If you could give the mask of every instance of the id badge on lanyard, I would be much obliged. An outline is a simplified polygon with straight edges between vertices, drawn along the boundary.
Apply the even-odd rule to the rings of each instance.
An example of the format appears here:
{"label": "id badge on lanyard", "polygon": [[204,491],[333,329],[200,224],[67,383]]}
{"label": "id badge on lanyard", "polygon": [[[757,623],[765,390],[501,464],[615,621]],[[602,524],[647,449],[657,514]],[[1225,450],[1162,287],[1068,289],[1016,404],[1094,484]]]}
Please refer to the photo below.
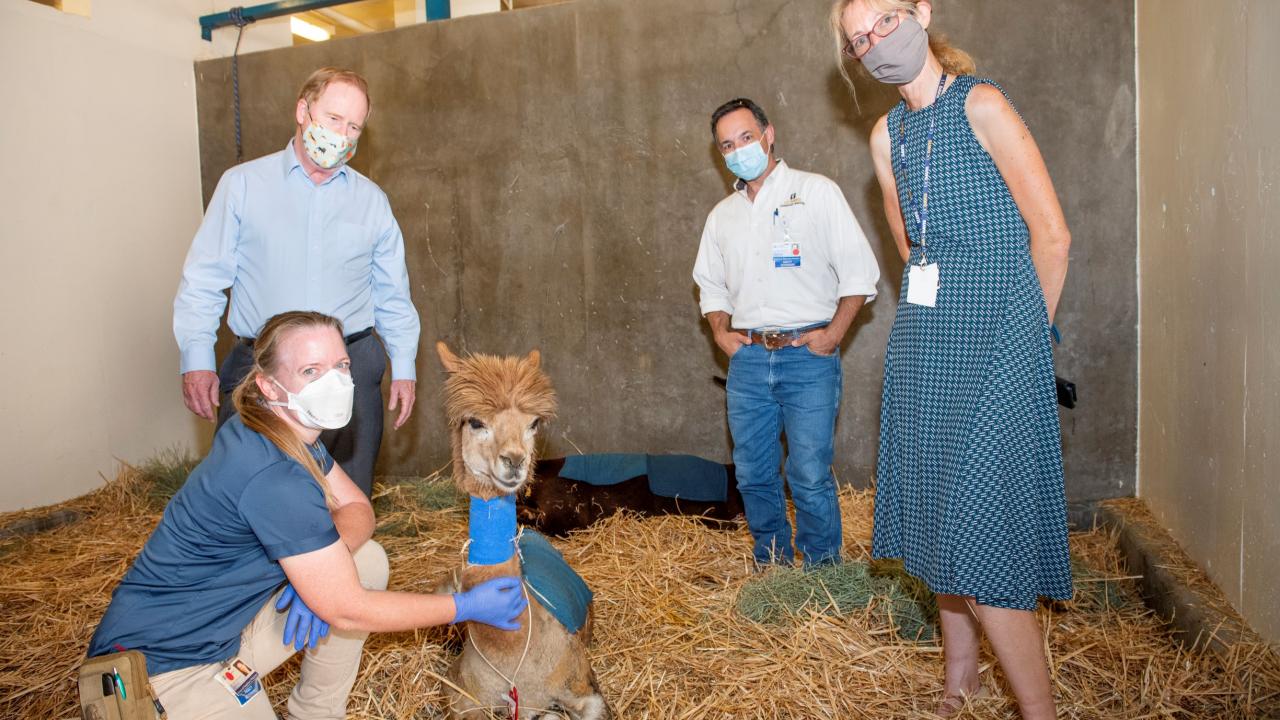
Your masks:
{"label": "id badge on lanyard", "polygon": [[932,308],[936,306],[937,294],[939,282],[939,270],[937,262],[923,265],[917,264],[910,265],[908,275],[907,298],[908,303]]}
{"label": "id badge on lanyard", "polygon": [[802,256],[800,243],[791,236],[791,216],[781,213],[779,208],[773,212],[773,222],[775,230],[775,238],[771,245],[771,255],[774,268],[797,268],[801,266]]}
{"label": "id badge on lanyard", "polygon": [[[908,271],[907,302],[913,304],[931,308],[936,306],[940,272],[937,262],[928,262],[927,249],[928,206],[930,181],[930,170],[937,106],[948,76],[944,72],[940,78],[934,101],[929,110],[930,117],[923,166],[922,191],[919,206],[912,202],[914,212],[919,228],[921,254],[919,263],[911,264]],[[906,159],[905,120],[900,118],[899,133],[899,154],[902,164],[904,179],[906,174]]]}

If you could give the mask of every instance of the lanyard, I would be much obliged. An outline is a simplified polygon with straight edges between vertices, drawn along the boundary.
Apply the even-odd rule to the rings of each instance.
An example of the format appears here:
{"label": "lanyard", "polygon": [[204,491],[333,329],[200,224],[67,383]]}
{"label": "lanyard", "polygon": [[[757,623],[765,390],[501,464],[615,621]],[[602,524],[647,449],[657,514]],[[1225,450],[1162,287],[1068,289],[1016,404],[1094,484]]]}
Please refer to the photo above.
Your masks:
{"label": "lanyard", "polygon": [[[923,176],[921,200],[919,204],[911,201],[918,224],[921,249],[920,265],[924,266],[927,261],[927,244],[926,240],[928,213],[928,202],[930,182],[930,167],[936,117],[936,109],[948,76],[944,72],[940,78],[934,101],[929,110],[929,122],[923,166]],[[906,162],[905,117],[906,113],[905,108],[899,122],[899,152],[904,180],[906,176]]]}

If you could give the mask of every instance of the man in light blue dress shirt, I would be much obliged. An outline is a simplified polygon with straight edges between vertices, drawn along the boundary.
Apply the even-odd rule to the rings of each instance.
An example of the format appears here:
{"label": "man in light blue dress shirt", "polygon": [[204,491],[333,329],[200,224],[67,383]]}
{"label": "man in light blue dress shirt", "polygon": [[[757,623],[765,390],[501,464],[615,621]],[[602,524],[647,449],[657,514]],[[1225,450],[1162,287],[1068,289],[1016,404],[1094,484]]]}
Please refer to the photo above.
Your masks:
{"label": "man in light blue dress shirt", "polygon": [[[415,366],[420,324],[410,297],[403,238],[385,194],[370,180],[347,165],[369,113],[367,83],[352,71],[324,68],[313,73],[300,92],[295,111],[297,131],[284,150],[232,167],[220,179],[188,254],[174,305],[174,331],[181,353],[184,401],[192,413],[221,425],[235,410],[224,398],[252,368],[252,341],[269,317],[288,310],[313,310],[337,317],[344,325],[356,388],[353,418],[344,429],[323,432],[321,439],[337,462],[368,495],[371,491],[372,475],[382,435],[381,381],[389,355],[392,375],[388,410],[397,411],[395,429],[406,423],[415,401]],[[239,339],[216,373],[214,346],[229,287],[231,291],[228,326]]]}

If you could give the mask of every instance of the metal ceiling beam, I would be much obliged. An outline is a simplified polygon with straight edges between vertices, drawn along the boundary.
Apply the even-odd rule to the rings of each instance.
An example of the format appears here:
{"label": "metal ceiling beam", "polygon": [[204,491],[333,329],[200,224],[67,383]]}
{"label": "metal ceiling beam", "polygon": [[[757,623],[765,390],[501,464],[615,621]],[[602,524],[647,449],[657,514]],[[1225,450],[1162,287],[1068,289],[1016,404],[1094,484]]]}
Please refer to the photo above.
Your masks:
{"label": "metal ceiling beam", "polygon": [[[278,0],[273,2],[247,7],[234,8],[230,11],[200,16],[201,36],[204,41],[211,41],[213,29],[236,25],[235,11],[239,10],[241,19],[246,23],[313,10],[317,10],[354,1],[352,0]],[[426,0],[426,20],[450,19],[451,15],[450,0]]]}
{"label": "metal ceiling beam", "polygon": [[211,41],[213,29],[236,25],[235,10],[239,10],[244,21],[248,23],[310,10],[315,10],[349,2],[353,0],[279,0],[248,7],[235,8],[231,11],[211,14],[200,17],[201,36],[204,41]]}

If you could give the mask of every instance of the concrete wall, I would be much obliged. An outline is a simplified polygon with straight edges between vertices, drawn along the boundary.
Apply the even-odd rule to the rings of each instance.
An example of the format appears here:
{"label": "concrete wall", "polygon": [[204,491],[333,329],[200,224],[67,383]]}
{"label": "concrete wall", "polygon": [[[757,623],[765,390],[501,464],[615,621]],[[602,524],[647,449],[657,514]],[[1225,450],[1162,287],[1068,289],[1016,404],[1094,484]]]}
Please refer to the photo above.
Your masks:
{"label": "concrete wall", "polygon": [[1280,65],[1280,5],[1270,0],[1225,0],[1207,14],[1203,3],[1188,0],[1138,0],[1139,151],[1141,249],[1140,494],[1257,630],[1273,641],[1280,641],[1280,562],[1280,501],[1280,475],[1274,464],[1280,456],[1280,337],[1275,328],[1280,312],[1280,144],[1276,134],[1280,89],[1273,76]]}
{"label": "concrete wall", "polygon": [[[884,271],[883,294],[861,317],[845,350],[846,389],[835,464],[840,479],[865,485],[874,470],[883,354],[902,271],[881,213],[866,141],[871,124],[895,99],[882,89],[864,83],[858,113],[834,70],[824,0],[796,3],[783,0],[580,0],[561,5],[433,23],[377,35],[243,57],[240,72],[247,157],[275,151],[289,139],[295,89],[310,70],[325,63],[353,66],[370,79],[375,110],[354,165],[386,189],[406,236],[415,299],[423,317],[420,411],[407,429],[387,435],[382,468],[391,473],[429,473],[447,460],[434,343],[439,337],[472,351],[515,353],[539,346],[563,400],[546,451],[555,454],[612,451],[689,452],[723,460],[729,458],[723,391],[711,381],[724,367],[699,316],[690,271],[706,212],[729,190],[729,177],[711,143],[707,116],[720,102],[739,95],[753,96],[771,112],[783,156],[794,166],[836,178],[870,235]],[[1040,140],[1076,239],[1059,321],[1067,340],[1057,353],[1061,372],[1079,383],[1083,405],[1063,416],[1069,494],[1075,500],[1130,494],[1134,481],[1136,305],[1132,6],[1124,3],[955,1],[938,3],[937,24],[977,56],[981,72],[1002,80]],[[213,61],[197,65],[204,192],[207,198],[231,161],[229,62]]]}
{"label": "concrete wall", "polygon": [[[177,350],[171,334],[171,303],[180,264],[201,215],[193,59],[231,50],[225,32],[212,45],[199,40],[198,15],[215,10],[215,2],[131,0],[92,3],[90,18],[66,14],[32,2],[0,2],[0,65],[20,69],[7,80],[6,110],[0,114],[0,193],[4,217],[0,225],[0,297],[6,310],[0,318],[0,377],[5,378],[0,451],[6,462],[5,481],[0,484],[0,511],[53,502],[85,492],[113,475],[116,458],[137,462],[169,446],[200,448],[210,434],[183,407],[179,391]],[[266,25],[246,32],[244,48],[281,46],[290,42],[286,24],[283,36]]]}

